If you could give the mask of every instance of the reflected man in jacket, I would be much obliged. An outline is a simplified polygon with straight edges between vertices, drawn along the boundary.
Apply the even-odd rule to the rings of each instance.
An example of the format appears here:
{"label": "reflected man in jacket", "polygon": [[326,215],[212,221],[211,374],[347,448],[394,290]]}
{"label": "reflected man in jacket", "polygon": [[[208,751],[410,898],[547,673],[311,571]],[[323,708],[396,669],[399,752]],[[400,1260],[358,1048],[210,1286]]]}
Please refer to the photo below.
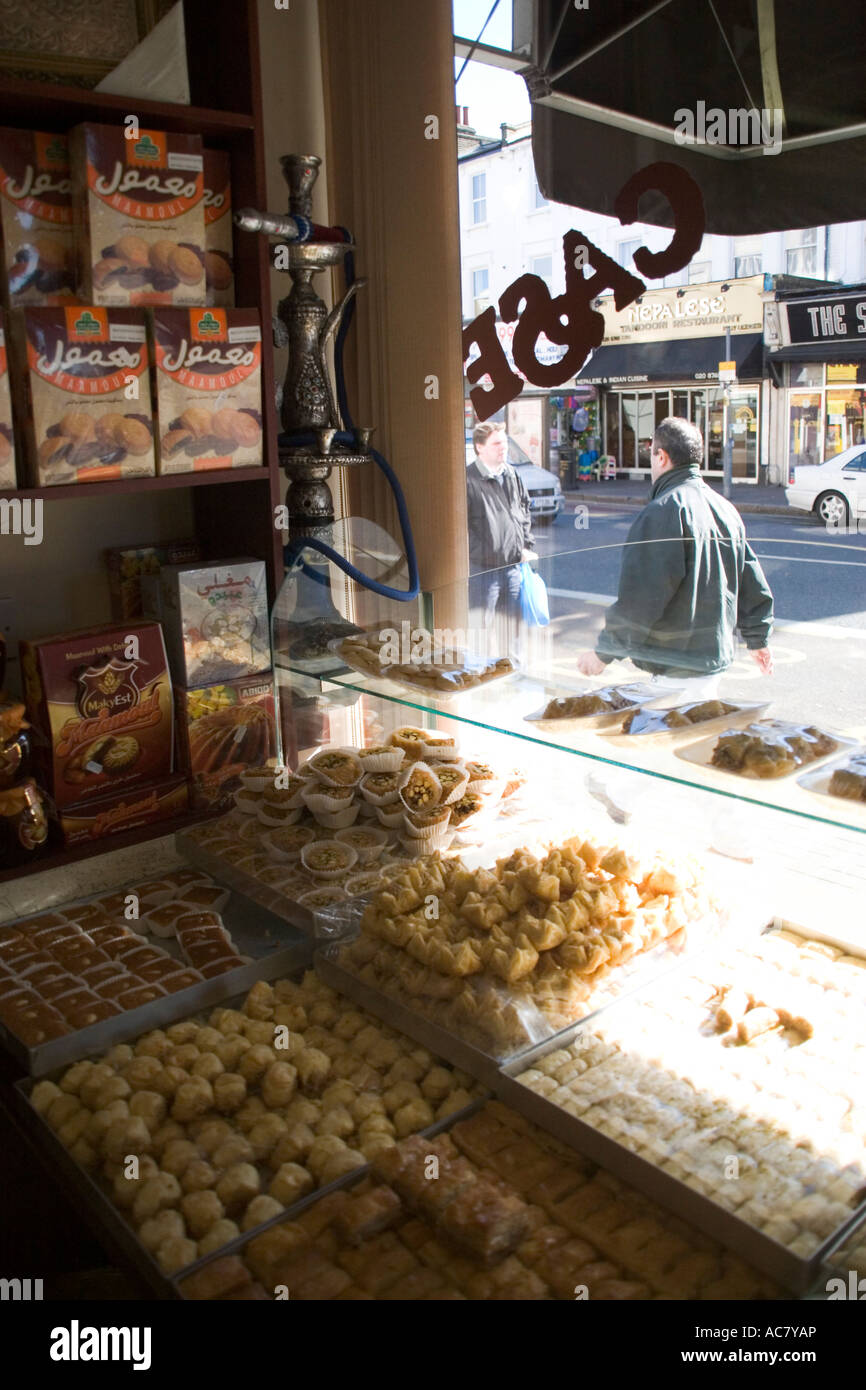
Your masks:
{"label": "reflected man in jacket", "polygon": [[503,426],[488,422],[477,425],[472,437],[477,457],[467,466],[467,493],[470,571],[474,576],[471,587],[473,606],[482,608],[485,627],[490,631],[495,627],[498,615],[514,640],[513,625],[520,622],[521,562],[533,558],[530,509],[527,491],[516,471],[507,461],[507,436]]}
{"label": "reflected man in jacket", "polygon": [[762,674],[772,675],[773,661],[768,645],[773,623],[773,597],[760,563],[747,542],[742,518],[732,504],[705,484],[700,475],[704,455],[702,434],[684,418],[668,417],[659,424],[652,440],[650,501],[633,522],[624,549],[617,601],[609,609],[594,652],[583,652],[577,663],[584,675],[600,675],[611,660],[629,658],[640,670],[650,673],[661,698],[670,695],[670,703],[716,698],[721,675],[733,662],[737,630]]}

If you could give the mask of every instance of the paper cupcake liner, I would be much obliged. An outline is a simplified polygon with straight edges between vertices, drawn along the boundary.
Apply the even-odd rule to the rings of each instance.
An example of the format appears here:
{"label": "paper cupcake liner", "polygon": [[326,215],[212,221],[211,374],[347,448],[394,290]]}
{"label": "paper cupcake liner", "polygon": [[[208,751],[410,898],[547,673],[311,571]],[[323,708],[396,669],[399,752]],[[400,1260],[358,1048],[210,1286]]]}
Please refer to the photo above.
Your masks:
{"label": "paper cupcake liner", "polygon": [[235,808],[245,815],[255,815],[261,802],[261,797],[259,793],[250,791],[249,789],[241,788],[235,794]]}
{"label": "paper cupcake liner", "polygon": [[403,836],[414,840],[421,839],[428,840],[445,832],[449,827],[450,813],[446,813],[443,808],[442,818],[434,823],[419,828],[412,823],[408,816],[404,817],[403,830]]}
{"label": "paper cupcake liner", "polygon": [[257,767],[245,769],[239,773],[241,785],[244,789],[262,792],[273,786],[275,777],[278,769],[274,767]]}
{"label": "paper cupcake liner", "polygon": [[453,787],[450,791],[444,788],[441,800],[439,806],[449,806],[461,798],[468,787],[468,773],[466,773],[459,782],[455,783]]}
{"label": "paper cupcake liner", "polygon": [[347,828],[357,820],[360,810],[360,805],[356,802],[344,810],[333,812],[317,811],[313,812],[316,822],[323,827],[333,830]]}
{"label": "paper cupcake liner", "polygon": [[[411,811],[415,812],[434,809],[441,805],[442,799],[442,789],[433,771],[427,763],[422,760],[417,760],[405,773],[402,778],[399,793],[400,799],[406,811]],[[420,776],[430,784],[434,798],[424,806],[414,806],[407,797],[407,788],[411,780]]]}
{"label": "paper cupcake liner", "polygon": [[391,829],[397,828],[403,825],[405,814],[405,810],[401,802],[398,801],[395,808],[391,806],[385,807],[377,807],[376,812],[379,823],[384,826]]}
{"label": "paper cupcake liner", "polygon": [[361,795],[367,803],[377,808],[392,805],[399,801],[399,788],[396,787],[390,791],[383,794],[374,792],[364,785],[362,780],[360,787]]}
{"label": "paper cupcake liner", "polygon": [[[330,748],[321,750],[310,759],[308,765],[313,771],[315,776],[322,784],[342,789],[357,786],[363,774],[363,769],[355,751],[341,748]],[[318,760],[328,755],[338,753],[344,755],[347,760],[351,759],[354,765],[352,777],[338,778],[334,777],[327,769],[323,768]]]}
{"label": "paper cupcake liner", "polygon": [[447,762],[459,761],[461,753],[456,744],[446,745],[425,742],[423,755],[425,759]]}
{"label": "paper cupcake liner", "polygon": [[377,837],[375,843],[369,845],[353,844],[351,827],[341,831],[337,831],[334,838],[341,843],[348,844],[350,848],[354,849],[358,857],[358,862],[363,865],[371,864],[383,854],[388,840],[388,836],[385,830],[369,830],[364,833],[374,833]]}
{"label": "paper cupcake liner", "polygon": [[295,900],[300,904],[313,910],[348,900],[348,895],[342,887],[334,887],[327,889],[321,887],[302,894]]}
{"label": "paper cupcake liner", "polygon": [[[290,848],[282,846],[278,838],[265,834],[262,840],[263,847],[269,857],[282,863],[291,864],[296,863],[300,858],[301,852],[305,845],[298,844],[296,848]],[[309,830],[310,838],[304,843],[313,844],[315,832]]]}
{"label": "paper cupcake liner", "polygon": [[398,747],[369,756],[360,756],[359,760],[364,774],[371,772],[396,772],[401,768],[403,761],[403,750]]}
{"label": "paper cupcake liner", "polygon": [[264,826],[274,828],[292,825],[299,821],[303,813],[303,808],[288,810],[282,814],[274,815],[272,808],[260,807],[257,816],[257,822]]}
{"label": "paper cupcake liner", "polygon": [[[323,840],[309,846],[305,846],[301,853],[301,862],[306,872],[318,880],[327,882],[341,878],[354,868],[357,862],[357,854],[352,848],[335,840],[331,841]],[[333,848],[340,851],[343,857],[338,868],[323,869],[314,867],[307,859],[311,851],[319,851],[323,848]]]}
{"label": "paper cupcake liner", "polygon": [[267,802],[281,806],[286,806],[293,809],[303,806],[305,788],[315,780],[311,779],[301,779],[301,785],[291,793],[288,788],[280,788],[272,787],[263,795],[263,799]]}
{"label": "paper cupcake liner", "polygon": [[353,804],[353,799],[342,796],[334,796],[326,785],[319,784],[315,789],[304,793],[304,803],[312,813],[323,812],[333,813],[345,810]]}
{"label": "paper cupcake liner", "polygon": [[344,887],[347,893],[352,896],[363,895],[377,891],[382,885],[382,879],[376,870],[367,870],[367,871],[355,874],[350,874],[345,881]]}
{"label": "paper cupcake liner", "polygon": [[422,857],[437,852],[442,852],[448,849],[454,837],[451,829],[439,833],[434,839],[428,839],[400,838],[400,843],[403,849],[414,858]]}
{"label": "paper cupcake liner", "polygon": [[377,818],[376,814],[377,808],[373,805],[363,800],[357,802],[359,810],[359,819],[375,822]]}

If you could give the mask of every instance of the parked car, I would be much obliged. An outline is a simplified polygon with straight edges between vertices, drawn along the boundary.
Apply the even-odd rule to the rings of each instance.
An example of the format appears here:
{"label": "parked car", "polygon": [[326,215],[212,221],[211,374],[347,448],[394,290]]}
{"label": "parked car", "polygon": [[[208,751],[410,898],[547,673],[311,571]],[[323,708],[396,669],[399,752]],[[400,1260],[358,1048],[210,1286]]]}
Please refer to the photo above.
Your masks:
{"label": "parked car", "polygon": [[866,514],[866,445],[856,445],[818,465],[801,465],[794,467],[794,480],[785,490],[790,507],[813,512],[827,525],[845,525],[852,519]]}
{"label": "parked car", "polygon": [[[547,521],[555,519],[565,504],[559,480],[548,470],[535,466],[520,445],[509,434],[508,439],[508,460],[522,480],[529,496],[533,520]],[[470,464],[476,456],[471,439],[466,442],[466,465]]]}

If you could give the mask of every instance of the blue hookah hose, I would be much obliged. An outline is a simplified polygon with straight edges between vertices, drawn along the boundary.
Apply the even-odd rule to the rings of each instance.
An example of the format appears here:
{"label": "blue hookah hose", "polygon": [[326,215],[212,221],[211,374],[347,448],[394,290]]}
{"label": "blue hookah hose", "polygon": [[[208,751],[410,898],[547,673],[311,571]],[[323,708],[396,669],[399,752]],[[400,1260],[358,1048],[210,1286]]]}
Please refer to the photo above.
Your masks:
{"label": "blue hookah hose", "polygon": [[[419,574],[412,530],[404,494],[396,474],[382,455],[376,449],[370,449],[371,456],[387,480],[395,499],[408,566],[408,590],[398,590],[366,575],[332,547],[317,537],[298,537],[284,548],[285,565],[290,568],[305,549],[310,548],[319,552],[360,585],[388,599],[404,602],[414,601],[420,591]],[[337,394],[340,411],[349,429],[335,433],[335,442],[354,445],[353,424],[348,406],[343,365],[343,351],[346,337],[354,315],[355,301],[354,296],[349,302],[337,334],[334,351]],[[297,431],[281,435],[281,442],[293,445],[306,445],[316,442],[313,432]],[[343,258],[347,288],[355,281],[354,254],[349,250]],[[328,582],[302,563],[301,567],[306,575],[322,583]],[[347,241],[352,239],[346,232]]]}

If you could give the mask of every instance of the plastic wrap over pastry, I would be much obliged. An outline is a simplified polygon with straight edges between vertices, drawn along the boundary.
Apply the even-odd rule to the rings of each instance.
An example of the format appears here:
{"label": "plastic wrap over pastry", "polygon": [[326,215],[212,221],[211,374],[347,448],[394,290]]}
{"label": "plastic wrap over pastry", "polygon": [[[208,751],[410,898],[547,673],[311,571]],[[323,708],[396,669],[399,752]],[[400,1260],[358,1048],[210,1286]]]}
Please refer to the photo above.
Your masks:
{"label": "plastic wrap over pastry", "polygon": [[743,729],[728,730],[719,737],[710,761],[712,766],[753,779],[772,779],[789,775],[801,766],[830,755],[840,746],[836,738],[812,725],[803,725],[776,720],[760,720]]}
{"label": "plastic wrap over pastry", "polygon": [[681,705],[667,709],[639,709],[627,715],[622,727],[624,733],[635,735],[674,731],[687,728],[733,714],[739,706],[715,699]]}
{"label": "plastic wrap over pastry", "polygon": [[537,723],[541,728],[549,726],[563,729],[572,721],[577,721],[582,728],[600,727],[617,722],[625,715],[640,708],[641,704],[657,698],[658,692],[645,682],[602,687],[552,698],[541,708],[525,716],[527,722]]}
{"label": "plastic wrap over pastry", "polygon": [[376,629],[369,633],[360,633],[330,642],[327,646],[353,669],[370,676],[392,680],[406,687],[436,695],[452,695],[513,673],[519,668],[514,657],[483,658],[459,647],[445,648],[425,629],[411,629],[406,622],[399,633],[396,629]]}
{"label": "plastic wrap over pastry", "polygon": [[830,794],[848,800],[866,802],[866,749],[853,755],[843,767],[834,770],[829,783],[828,790]]}

